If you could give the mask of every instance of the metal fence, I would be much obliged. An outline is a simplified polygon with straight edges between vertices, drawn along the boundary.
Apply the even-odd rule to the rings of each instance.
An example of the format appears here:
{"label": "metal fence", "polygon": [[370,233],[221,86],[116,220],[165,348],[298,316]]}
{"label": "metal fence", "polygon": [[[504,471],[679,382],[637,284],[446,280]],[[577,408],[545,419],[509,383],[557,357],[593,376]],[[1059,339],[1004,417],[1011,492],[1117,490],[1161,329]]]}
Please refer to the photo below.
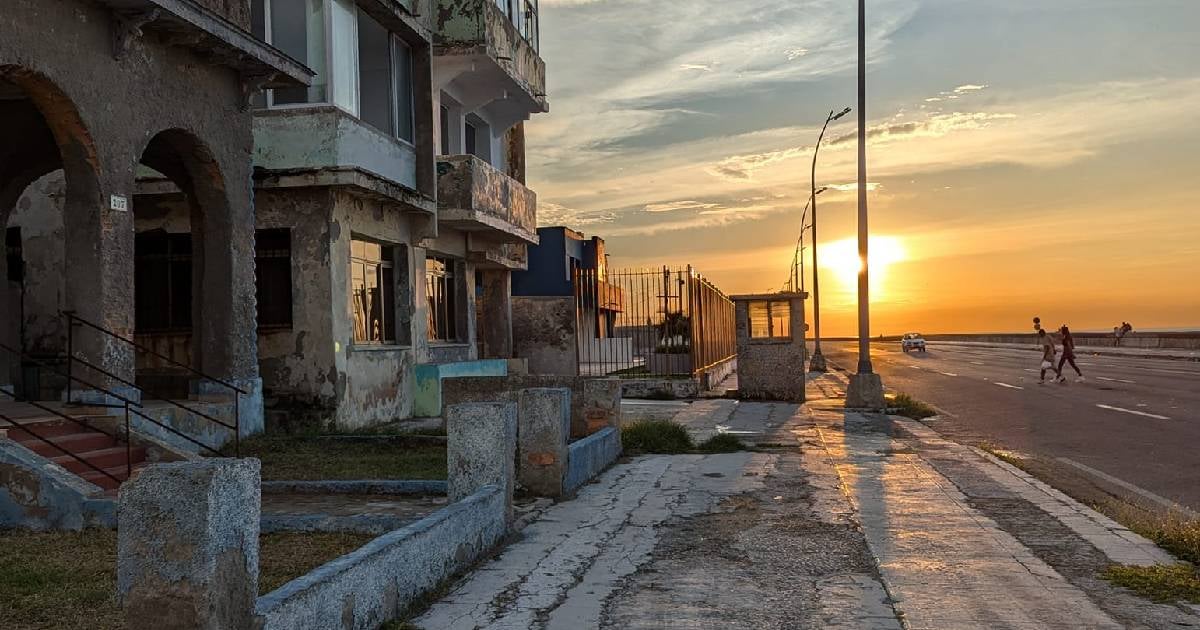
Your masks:
{"label": "metal fence", "polygon": [[580,374],[593,376],[642,374],[659,376],[696,375],[735,356],[734,305],[720,290],[691,267],[673,268],[665,267],[655,270],[611,270],[577,269],[573,273],[577,323],[577,342]]}

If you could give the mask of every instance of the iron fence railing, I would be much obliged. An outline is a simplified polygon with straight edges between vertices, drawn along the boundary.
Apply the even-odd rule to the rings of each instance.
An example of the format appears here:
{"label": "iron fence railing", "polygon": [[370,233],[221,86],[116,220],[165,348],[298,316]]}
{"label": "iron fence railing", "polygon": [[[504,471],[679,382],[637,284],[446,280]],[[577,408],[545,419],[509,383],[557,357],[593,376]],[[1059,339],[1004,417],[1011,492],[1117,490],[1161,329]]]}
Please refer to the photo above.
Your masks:
{"label": "iron fence railing", "polygon": [[716,286],[690,267],[664,267],[660,269],[616,270],[576,269],[573,276],[576,311],[577,350],[580,374],[592,376],[618,375],[693,376],[736,355],[733,304]]}

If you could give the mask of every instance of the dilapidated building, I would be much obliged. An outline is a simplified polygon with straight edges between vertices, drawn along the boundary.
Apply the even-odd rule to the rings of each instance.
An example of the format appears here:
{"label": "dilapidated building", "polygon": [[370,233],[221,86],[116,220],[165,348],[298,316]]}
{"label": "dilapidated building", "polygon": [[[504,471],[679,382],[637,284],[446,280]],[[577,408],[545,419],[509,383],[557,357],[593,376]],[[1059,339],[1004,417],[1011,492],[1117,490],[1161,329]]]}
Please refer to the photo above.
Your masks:
{"label": "dilapidated building", "polygon": [[[263,420],[255,322],[254,219],[251,184],[252,122],[250,100],[259,89],[307,90],[313,76],[305,65],[251,35],[251,6],[244,0],[9,0],[0,14],[0,224],[5,230],[5,256],[0,259],[0,384],[6,393],[0,405],[17,396],[35,400],[69,399],[94,403],[182,398],[234,406],[236,411],[207,409],[249,433],[261,430]],[[179,198],[181,213],[168,217],[142,198],[149,185]],[[164,333],[178,334],[180,341],[158,339]]]}

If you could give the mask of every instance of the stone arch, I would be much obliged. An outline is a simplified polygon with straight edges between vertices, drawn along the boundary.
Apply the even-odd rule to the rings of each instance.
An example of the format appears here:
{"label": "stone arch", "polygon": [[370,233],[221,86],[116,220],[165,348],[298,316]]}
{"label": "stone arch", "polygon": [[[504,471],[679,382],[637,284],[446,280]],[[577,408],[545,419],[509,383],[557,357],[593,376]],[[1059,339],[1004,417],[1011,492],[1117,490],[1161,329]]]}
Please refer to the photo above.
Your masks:
{"label": "stone arch", "polygon": [[[204,141],[188,130],[171,128],[159,132],[151,137],[139,157],[140,164],[160,173],[173,183],[185,200],[191,248],[191,318],[188,357],[193,368],[214,376],[227,376],[230,370],[229,339],[234,320],[231,314],[233,307],[232,278],[234,262],[230,252],[232,237],[232,210],[221,165]],[[135,213],[139,212],[142,196],[135,205]]]}
{"label": "stone arch", "polygon": [[[100,270],[102,249],[99,235],[102,230],[101,164],[93,137],[74,102],[52,79],[36,71],[17,65],[0,64],[0,232],[6,232],[13,208],[26,190],[35,182],[49,174],[61,170],[65,179],[61,239],[71,243],[72,266],[85,270]],[[73,292],[69,286],[63,294],[64,303],[49,306],[50,311],[40,317],[57,317],[57,308],[75,309],[97,321],[104,312],[96,297],[97,277],[76,278]],[[0,312],[0,339],[12,347],[22,347],[25,343],[18,332],[24,314],[19,300],[5,299]],[[79,346],[80,353],[94,359],[111,356],[118,367],[122,357],[104,351],[101,343]],[[14,363],[0,361],[0,385],[16,377],[7,373]],[[0,259],[0,289],[9,290],[6,260]],[[64,264],[58,264],[59,269],[48,271],[70,276]],[[57,345],[51,340],[41,351],[52,349]],[[59,345],[65,351],[65,339]]]}

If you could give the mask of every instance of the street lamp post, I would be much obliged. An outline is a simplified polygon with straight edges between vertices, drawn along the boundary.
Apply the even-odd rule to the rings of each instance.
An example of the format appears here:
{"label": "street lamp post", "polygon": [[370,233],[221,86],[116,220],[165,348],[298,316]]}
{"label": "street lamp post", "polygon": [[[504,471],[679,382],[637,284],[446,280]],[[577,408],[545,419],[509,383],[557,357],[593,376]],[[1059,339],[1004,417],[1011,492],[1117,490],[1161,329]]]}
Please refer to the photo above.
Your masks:
{"label": "street lamp post", "polygon": [[809,370],[815,372],[825,372],[827,368],[825,359],[821,351],[820,320],[820,295],[819,291],[818,254],[817,209],[816,199],[815,172],[820,145],[828,126],[831,122],[840,119],[852,110],[848,107],[836,113],[831,110],[822,129],[814,149],[810,182],[812,193],[810,198],[813,216],[811,225],[812,229],[814,284],[813,294],[814,306],[814,352],[810,361]]}
{"label": "street lamp post", "polygon": [[866,164],[866,70],[865,39],[866,35],[865,0],[859,0],[858,31],[858,230],[858,247],[860,259],[860,268],[858,276],[859,353],[857,373],[852,376],[846,392],[845,406],[851,408],[881,409],[885,406],[881,379],[873,370],[870,357],[869,284],[868,243],[869,239]]}
{"label": "street lamp post", "polygon": [[803,234],[813,227],[807,223],[807,216],[810,205],[814,203],[815,197],[826,191],[829,187],[822,187],[811,194],[802,211],[801,224],[795,249],[789,278],[788,287],[794,291],[798,287],[801,292],[805,292],[804,283],[804,265],[803,252],[805,248],[803,244]]}

